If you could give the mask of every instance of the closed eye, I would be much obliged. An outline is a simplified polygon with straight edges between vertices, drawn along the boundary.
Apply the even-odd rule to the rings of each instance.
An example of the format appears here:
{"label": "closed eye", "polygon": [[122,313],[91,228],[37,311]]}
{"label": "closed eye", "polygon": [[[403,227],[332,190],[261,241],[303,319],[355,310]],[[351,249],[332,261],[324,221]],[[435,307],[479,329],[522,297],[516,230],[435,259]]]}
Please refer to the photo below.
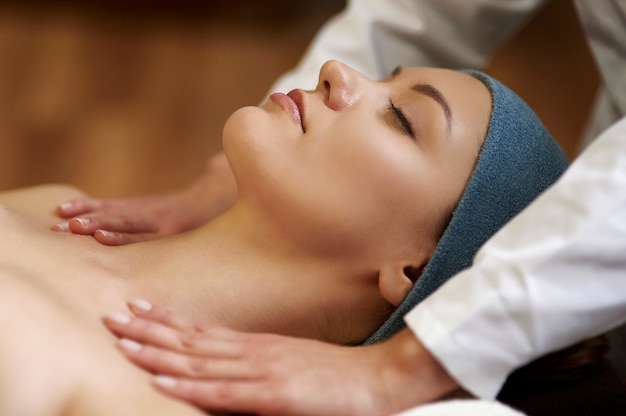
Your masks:
{"label": "closed eye", "polygon": [[401,108],[395,106],[392,100],[390,98],[388,109],[393,116],[396,120],[400,128],[408,135],[413,139],[415,139],[415,133],[413,127],[411,123],[405,116]]}

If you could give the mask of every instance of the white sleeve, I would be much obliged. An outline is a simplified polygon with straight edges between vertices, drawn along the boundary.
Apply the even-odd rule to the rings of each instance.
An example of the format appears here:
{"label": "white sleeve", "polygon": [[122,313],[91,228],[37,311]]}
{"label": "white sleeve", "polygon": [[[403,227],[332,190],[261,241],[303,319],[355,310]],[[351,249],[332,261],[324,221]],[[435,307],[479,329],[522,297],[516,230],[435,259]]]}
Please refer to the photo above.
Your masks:
{"label": "white sleeve", "polygon": [[561,179],[485,244],[475,258],[473,266],[457,275],[409,313],[405,318],[408,326],[426,347],[462,386],[480,398],[494,398],[508,375],[515,369],[540,356],[602,333],[626,321],[626,117],[604,133],[570,166]]}
{"label": "white sleeve", "polygon": [[339,60],[370,77],[376,79],[386,76],[397,66],[435,66],[455,68],[482,66],[493,52],[508,39],[544,4],[544,0],[350,0],[345,9],[326,23],[319,32],[295,69],[282,76],[271,88],[270,92],[281,91],[286,92],[294,88],[313,89],[317,82],[319,70],[323,63],[331,59]]}

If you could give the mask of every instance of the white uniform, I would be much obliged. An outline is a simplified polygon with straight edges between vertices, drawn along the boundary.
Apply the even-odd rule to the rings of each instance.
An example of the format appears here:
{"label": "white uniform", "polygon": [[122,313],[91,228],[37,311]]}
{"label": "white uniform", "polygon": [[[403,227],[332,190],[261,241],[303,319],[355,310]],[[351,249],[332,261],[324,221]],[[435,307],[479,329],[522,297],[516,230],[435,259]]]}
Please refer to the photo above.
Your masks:
{"label": "white uniform", "polygon": [[[493,398],[513,370],[536,357],[605,331],[626,320],[626,118],[626,64],[626,0],[576,0],[576,7],[606,88],[599,99],[590,134],[595,135],[615,123],[573,164],[560,181],[486,244],[477,256],[475,265],[450,281],[406,316],[406,323],[456,379],[468,390],[481,398]],[[296,69],[279,80],[271,90],[287,91],[295,87],[314,88],[320,65],[328,59],[337,59],[372,77],[378,78],[388,74],[399,64],[410,66],[479,67],[485,64],[491,53],[510,38],[546,1],[539,0],[352,0],[344,11],[326,24]]]}
{"label": "white uniform", "polygon": [[600,334],[626,321],[626,117],[600,136],[572,165],[559,181],[486,243],[476,256],[472,267],[457,275],[415,308],[405,318],[407,324],[425,345],[463,386],[481,398],[494,398],[507,377],[514,369],[544,354],[575,343],[581,339]]}
{"label": "white uniform", "polygon": [[[521,29],[548,0],[349,0],[346,9],[324,25],[296,68],[281,77],[269,90],[286,92],[294,88],[314,89],[321,64],[330,59],[337,59],[375,79],[387,76],[397,65],[410,66],[430,66],[456,68],[481,68],[494,52]],[[574,0],[588,41],[607,89],[599,94],[596,111],[585,141],[592,139],[626,113],[626,28],[624,24],[626,5],[624,0],[604,0],[598,1]]]}

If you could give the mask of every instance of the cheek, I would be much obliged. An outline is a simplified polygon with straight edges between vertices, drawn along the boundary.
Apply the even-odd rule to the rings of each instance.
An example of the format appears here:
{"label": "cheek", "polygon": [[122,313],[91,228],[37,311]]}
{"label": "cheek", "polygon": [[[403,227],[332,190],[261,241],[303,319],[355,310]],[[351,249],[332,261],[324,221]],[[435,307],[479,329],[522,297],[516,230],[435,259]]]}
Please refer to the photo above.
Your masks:
{"label": "cheek", "polygon": [[446,158],[438,158],[426,152],[413,142],[402,143],[381,137],[381,141],[369,146],[363,146],[350,155],[346,154],[342,188],[346,194],[346,201],[351,201],[354,211],[352,219],[356,228],[365,224],[371,228],[371,232],[381,235],[399,235],[410,229],[423,235],[433,235],[460,196],[464,187],[466,176],[466,169],[448,165]]}
{"label": "cheek", "polygon": [[421,211],[430,216],[432,212],[428,205],[436,191],[436,178],[429,163],[407,138],[407,143],[397,142],[403,138],[392,137],[387,133],[367,132],[361,137],[352,136],[353,142],[345,135],[343,141],[335,145],[331,153],[320,158],[329,186],[324,191],[330,200],[342,201],[342,206],[345,206],[346,221],[354,221],[356,228],[365,224],[385,223],[393,217],[400,217],[404,220],[420,220],[414,216]]}
{"label": "cheek", "polygon": [[336,164],[339,168],[336,175],[346,180],[346,188],[362,191],[373,198],[394,201],[408,192],[421,188],[420,183],[427,183],[429,175],[428,161],[423,156],[413,142],[407,139],[405,143],[401,137],[391,135],[383,129],[383,131],[361,131],[361,136],[353,136],[353,140],[347,140],[337,146],[335,153]]}

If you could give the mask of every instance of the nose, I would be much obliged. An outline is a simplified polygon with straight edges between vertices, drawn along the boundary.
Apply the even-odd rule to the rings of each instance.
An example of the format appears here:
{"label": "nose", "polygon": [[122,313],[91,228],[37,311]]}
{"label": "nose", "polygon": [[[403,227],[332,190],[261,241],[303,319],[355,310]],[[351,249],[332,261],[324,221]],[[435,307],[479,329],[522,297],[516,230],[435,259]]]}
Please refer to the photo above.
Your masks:
{"label": "nose", "polygon": [[323,64],[320,71],[318,84],[316,89],[324,94],[324,101],[327,106],[335,111],[339,111],[352,105],[357,102],[362,92],[362,85],[366,78],[360,73],[340,62],[332,60]]}

